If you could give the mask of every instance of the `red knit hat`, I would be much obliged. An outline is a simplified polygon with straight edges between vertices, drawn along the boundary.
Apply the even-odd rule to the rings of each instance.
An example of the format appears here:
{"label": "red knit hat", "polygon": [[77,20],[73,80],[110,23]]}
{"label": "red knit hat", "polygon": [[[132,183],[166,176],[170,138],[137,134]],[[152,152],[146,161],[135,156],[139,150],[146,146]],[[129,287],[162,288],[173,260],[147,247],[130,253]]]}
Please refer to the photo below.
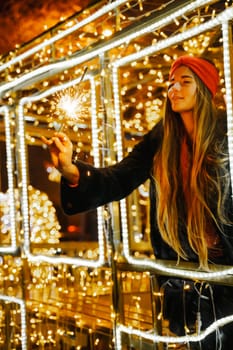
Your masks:
{"label": "red knit hat", "polygon": [[182,65],[186,66],[192,70],[202,81],[210,91],[213,97],[214,97],[217,91],[217,89],[219,81],[219,75],[217,70],[213,64],[206,60],[201,58],[189,56],[190,55],[183,55],[185,56],[181,56],[174,61],[171,67],[169,75],[170,80],[175,70]]}

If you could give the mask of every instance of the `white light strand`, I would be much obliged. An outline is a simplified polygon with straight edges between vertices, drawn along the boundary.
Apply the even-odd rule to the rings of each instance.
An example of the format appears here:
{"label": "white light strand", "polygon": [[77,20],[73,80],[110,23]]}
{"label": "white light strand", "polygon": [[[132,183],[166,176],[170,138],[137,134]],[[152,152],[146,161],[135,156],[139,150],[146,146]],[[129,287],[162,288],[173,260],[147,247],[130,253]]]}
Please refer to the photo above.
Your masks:
{"label": "white light strand", "polygon": [[[118,69],[115,65],[112,68],[112,73],[113,79],[112,77],[113,85],[114,107],[115,112],[116,130],[115,128],[116,137],[117,159],[119,162],[123,157],[123,149],[121,121],[120,98],[119,84],[118,75]],[[121,222],[121,229],[123,233],[123,251],[124,251],[128,252],[130,249],[129,244],[128,225],[128,221],[126,213],[127,213],[127,208],[126,199],[122,199],[120,202]],[[128,233],[125,236],[124,233]]]}
{"label": "white light strand", "polygon": [[94,165],[97,167],[101,166],[100,165],[100,160],[98,136],[98,126],[97,109],[97,105],[96,100],[97,102],[96,91],[96,83],[94,79],[92,78],[90,79],[91,87],[91,115],[92,135],[93,155],[94,161]]}
{"label": "white light strand", "polygon": [[110,3],[98,10],[88,17],[69,28],[53,36],[42,43],[38,45],[37,45],[12,59],[4,64],[3,63],[0,67],[0,72],[10,67],[10,66],[19,62],[31,55],[47,46],[52,44],[77,30],[94,21],[100,17],[121,5],[128,2],[128,0],[116,0],[112,3]]}
{"label": "white light strand", "polygon": [[144,57],[148,56],[172,46],[191,38],[197,35],[212,29],[217,26],[222,24],[223,21],[227,21],[233,19],[233,6],[225,10],[218,15],[214,18],[204,23],[186,30],[183,32],[160,41],[155,44],[145,48],[137,52],[119,59],[114,62],[113,61],[113,65],[119,67],[128,64]]}
{"label": "white light strand", "polygon": [[[63,255],[65,256],[49,256],[41,254],[36,255],[31,253],[29,250],[26,253],[26,254],[28,261],[32,262],[43,263],[45,262],[53,265],[62,264],[70,265],[80,267],[85,267],[96,268],[101,267],[105,264],[104,255],[100,253],[102,252],[100,250],[99,255],[99,259],[95,260],[80,258],[75,257],[75,258],[70,257]],[[101,246],[101,241],[99,239],[99,250]]]}
{"label": "white light strand", "polygon": [[223,47],[224,69],[225,84],[226,92],[226,108],[227,114],[228,136],[229,153],[230,161],[231,182],[233,185],[233,114],[232,91],[232,80],[231,63],[233,63],[232,56],[232,48],[231,35],[229,35],[230,28],[229,27],[230,25],[228,21],[224,22],[223,22],[222,26],[223,40]]}
{"label": "white light strand", "polygon": [[25,302],[21,299],[15,297],[11,297],[4,295],[0,294],[0,300],[2,300],[5,302],[7,302],[17,304],[20,306],[21,312],[21,349],[23,350],[27,350],[27,334],[26,315],[26,307]]}
{"label": "white light strand", "polygon": [[113,91],[114,101],[115,118],[116,122],[116,131],[115,129],[116,135],[116,141],[117,155],[117,159],[118,161],[122,160],[123,156],[122,136],[121,119],[121,111],[120,104],[121,106],[120,95],[119,85],[118,74],[118,69],[117,67],[113,65],[112,70]]}
{"label": "white light strand", "polygon": [[169,266],[165,261],[161,263],[148,259],[134,258],[130,253],[128,241],[128,233],[126,236],[124,233],[123,242],[123,249],[124,255],[128,263],[133,265],[151,269],[161,273],[165,273],[169,275],[174,275],[185,278],[194,279],[211,280],[213,279],[224,280],[225,277],[228,277],[233,274],[233,267],[225,267],[220,270],[216,271],[209,271],[207,272],[203,271],[197,272],[199,271],[189,271],[186,269],[182,269],[178,267],[174,268]]}
{"label": "white light strand", "polygon": [[60,71],[74,67],[74,66],[90,60],[94,57],[102,54],[107,51],[112,49],[139,36],[143,35],[156,29],[162,27],[175,20],[175,18],[184,15],[187,11],[191,11],[203,4],[207,5],[207,2],[203,0],[194,1],[171,14],[172,15],[164,16],[160,21],[155,21],[151,24],[143,26],[143,29],[135,30],[128,34],[126,34],[117,39],[113,38],[111,41],[111,39],[105,43],[102,43],[94,49],[90,49],[90,51],[84,54],[81,52],[78,57],[44,66],[37,69],[31,72],[27,73],[22,76],[0,86],[0,95],[4,94],[8,91],[13,90],[20,87],[27,86],[31,84],[37,80],[42,78],[48,76],[58,73]]}
{"label": "white light strand", "polygon": [[[78,78],[67,82],[69,83],[62,84],[47,90],[39,94],[22,98],[19,102],[18,114],[19,122],[18,121],[19,129],[18,133],[20,141],[20,155],[22,167],[21,172],[22,170],[22,195],[21,199],[22,201],[23,223],[24,245],[25,253],[29,260],[35,262],[46,262],[54,264],[64,263],[79,266],[98,267],[102,266],[105,262],[104,234],[101,208],[97,208],[98,226],[99,258],[98,260],[76,258],[60,257],[51,257],[44,255],[33,255],[30,250],[30,240],[28,196],[28,187],[26,154],[25,137],[24,114],[24,106],[25,104],[41,100],[41,99],[77,84],[80,82],[80,78]],[[92,125],[93,147],[95,151],[94,156],[96,158],[94,161],[97,166],[99,163],[99,153],[96,122],[97,121],[96,108],[96,94],[94,78],[90,75],[86,74],[84,80],[90,79],[91,85],[91,105]]]}
{"label": "white light strand", "polygon": [[201,334],[196,334],[183,336],[177,337],[179,336],[164,336],[156,334],[154,331],[143,331],[130,327],[120,324],[117,325],[116,330],[116,338],[117,350],[122,350],[121,337],[122,332],[149,340],[155,343],[180,343],[199,342],[205,339],[209,335],[218,329],[218,328],[230,323],[233,322],[233,315],[229,315],[231,316],[224,317],[214,322],[204,330],[199,333]]}
{"label": "white light strand", "polygon": [[17,250],[16,227],[16,215],[15,210],[14,187],[14,174],[12,154],[11,136],[10,125],[10,118],[9,107],[7,106],[3,106],[1,107],[0,108],[0,113],[4,113],[5,131],[6,154],[6,163],[8,184],[9,198],[9,205],[10,225],[10,229],[11,245],[7,247],[0,247],[0,253],[15,253]]}
{"label": "white light strand", "polygon": [[[97,167],[101,166],[100,165],[100,154],[98,138],[98,126],[97,109],[97,105],[96,100],[97,102],[96,91],[96,83],[94,78],[90,76],[91,90],[91,114],[92,136],[92,140],[94,164]],[[105,256],[104,229],[104,224],[103,219],[104,215],[102,207],[98,207],[97,210],[97,227],[98,231],[99,253],[99,257],[98,266],[102,266],[104,264],[105,260]],[[95,268],[98,265],[94,265]],[[88,262],[90,261],[89,259]]]}

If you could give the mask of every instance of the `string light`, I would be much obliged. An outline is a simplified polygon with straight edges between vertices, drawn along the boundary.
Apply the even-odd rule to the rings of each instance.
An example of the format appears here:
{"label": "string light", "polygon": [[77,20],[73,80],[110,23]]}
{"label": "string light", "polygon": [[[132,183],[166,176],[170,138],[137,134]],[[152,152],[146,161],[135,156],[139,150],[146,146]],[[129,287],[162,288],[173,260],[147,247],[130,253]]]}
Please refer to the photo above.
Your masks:
{"label": "string light", "polygon": [[118,324],[116,334],[117,332],[117,350],[122,350],[121,333],[125,333],[132,336],[132,335],[152,341],[154,343],[177,343],[179,344],[184,343],[195,342],[199,342],[206,338],[209,335],[218,329],[218,328],[230,323],[233,322],[233,316],[228,316],[220,319],[214,322],[198,335],[188,335],[176,337],[177,336],[162,336],[155,333],[154,330],[148,331],[146,332],[135,329],[131,327],[127,327],[121,324]]}
{"label": "string light", "polygon": [[223,45],[224,67],[224,72],[226,92],[226,109],[227,113],[228,135],[228,141],[230,153],[230,163],[231,179],[231,183],[233,183],[233,107],[232,86],[233,86],[231,69],[232,67],[232,61],[231,57],[232,57],[231,53],[230,53],[232,45],[229,30],[229,23],[226,18],[226,21],[223,21],[222,27],[223,39]]}
{"label": "string light", "polygon": [[15,79],[8,83],[2,84],[0,87],[0,96],[11,90],[22,88],[26,85],[29,85],[40,80],[49,75],[55,74],[66,69],[73,67],[78,64],[81,64],[90,60],[94,57],[101,55],[105,52],[110,50],[135,38],[157,29],[168,24],[168,23],[173,22],[174,18],[182,16],[182,15],[195,9],[202,5],[207,5],[208,1],[203,0],[193,1],[193,2],[186,5],[182,5],[182,7],[168,15],[156,21],[154,19],[146,25],[143,22],[143,26],[136,29],[130,30],[129,33],[124,34],[119,33],[118,38],[113,38],[103,43],[96,45],[94,49],[90,49],[87,53],[84,53],[76,58],[71,59],[41,67],[31,72],[25,74],[21,77]]}
{"label": "string light", "polygon": [[[68,88],[68,89],[76,84],[80,83],[80,78],[76,79],[44,91],[40,94],[23,98],[19,101],[18,116],[19,132],[18,134],[19,138],[21,162],[22,170],[21,168],[22,177],[21,190],[22,194],[21,199],[22,203],[23,221],[23,229],[24,239],[23,243],[24,249],[29,261],[38,262],[47,262],[53,264],[57,264],[61,263],[82,266],[96,267],[104,265],[105,259],[104,234],[103,223],[102,208],[97,208],[98,228],[99,256],[98,260],[83,259],[79,258],[59,257],[54,257],[43,255],[44,254],[32,255],[30,247],[30,234],[29,215],[28,196],[27,185],[28,181],[27,176],[27,170],[25,136],[24,121],[25,116],[24,113],[24,106],[29,103],[40,100],[50,95],[58,93],[58,92]],[[93,121],[92,129],[93,137],[93,144],[95,160],[95,165],[99,167],[99,148],[96,124],[97,117],[96,112],[96,99],[95,82],[93,77],[87,74],[84,78],[84,80],[89,79],[91,84],[91,100],[92,104],[91,107],[91,114]]]}
{"label": "string light", "polygon": [[9,217],[10,229],[10,242],[11,244],[6,247],[0,246],[0,253],[7,253],[12,254],[16,253],[17,249],[18,249],[17,245],[16,228],[16,216],[14,202],[15,202],[14,193],[14,183],[13,158],[12,151],[14,146],[11,142],[11,136],[10,123],[11,125],[9,107],[3,105],[0,109],[0,113],[4,114],[5,130],[5,140],[6,148],[7,162],[6,166],[8,170],[7,173],[8,184],[9,200],[9,204],[8,204],[10,219]]}

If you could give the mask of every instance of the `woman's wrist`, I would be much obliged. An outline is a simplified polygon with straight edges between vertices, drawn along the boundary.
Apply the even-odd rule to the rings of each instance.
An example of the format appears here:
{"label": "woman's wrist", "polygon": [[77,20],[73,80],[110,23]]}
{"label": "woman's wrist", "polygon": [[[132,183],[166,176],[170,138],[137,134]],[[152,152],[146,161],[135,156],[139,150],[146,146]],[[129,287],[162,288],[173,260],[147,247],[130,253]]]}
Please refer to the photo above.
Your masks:
{"label": "woman's wrist", "polygon": [[74,187],[78,186],[79,182],[79,178],[80,176],[78,168],[72,162],[71,165],[69,167],[65,168],[62,169],[61,172],[63,176],[66,180],[68,184],[70,187]]}

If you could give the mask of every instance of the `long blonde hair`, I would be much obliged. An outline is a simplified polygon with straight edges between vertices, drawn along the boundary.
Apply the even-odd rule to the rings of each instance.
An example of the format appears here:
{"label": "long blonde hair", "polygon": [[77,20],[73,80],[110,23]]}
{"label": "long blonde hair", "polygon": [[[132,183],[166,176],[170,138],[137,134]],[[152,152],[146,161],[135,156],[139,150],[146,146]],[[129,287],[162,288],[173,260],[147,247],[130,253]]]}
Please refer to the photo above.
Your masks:
{"label": "long blonde hair", "polygon": [[[226,216],[224,210],[224,204],[229,187],[229,177],[226,168],[226,158],[223,152],[223,144],[216,142],[217,121],[218,117],[209,91],[199,78],[195,75],[197,87],[196,105],[194,109],[194,134],[191,153],[191,160],[190,171],[188,181],[188,189],[189,195],[184,206],[184,197],[180,197],[181,180],[180,159],[181,143],[184,137],[185,132],[180,115],[172,111],[170,101],[167,99],[165,114],[163,121],[164,127],[164,134],[162,144],[160,150],[156,154],[154,160],[154,176],[156,192],[156,200],[157,206],[156,211],[158,226],[163,239],[167,243],[177,252],[178,256],[188,260],[187,253],[181,243],[179,228],[181,220],[185,224],[187,232],[187,238],[191,248],[198,255],[201,268],[208,268],[208,250],[205,233],[207,222],[211,221],[220,229],[221,223],[227,222]],[[217,200],[217,208],[214,213],[209,199]]]}

